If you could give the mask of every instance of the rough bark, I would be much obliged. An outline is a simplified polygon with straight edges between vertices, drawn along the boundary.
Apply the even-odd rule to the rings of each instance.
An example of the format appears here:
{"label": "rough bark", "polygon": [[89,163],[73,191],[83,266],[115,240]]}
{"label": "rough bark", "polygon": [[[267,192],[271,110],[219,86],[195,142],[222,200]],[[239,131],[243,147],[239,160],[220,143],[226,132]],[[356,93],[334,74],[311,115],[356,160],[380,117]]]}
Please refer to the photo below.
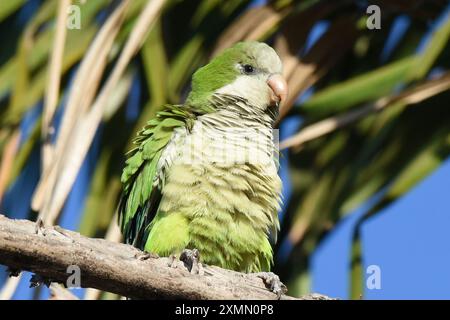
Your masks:
{"label": "rough bark", "polygon": [[[179,262],[176,268],[169,267],[170,259],[154,257],[142,260],[143,252],[131,246],[99,239],[87,238],[77,233],[57,227],[48,227],[41,232],[37,232],[36,224],[27,220],[12,220],[0,215],[0,264],[6,265],[12,270],[27,270],[53,282],[65,283],[69,275],[67,271],[68,266],[75,265],[81,269],[81,286],[112,292],[127,297],[139,299],[275,299],[276,295],[268,290],[261,279],[251,274],[240,273],[211,266],[204,266],[204,275],[190,274]],[[319,295],[309,295],[300,299],[326,299],[327,297]],[[284,295],[281,299],[296,299]]]}

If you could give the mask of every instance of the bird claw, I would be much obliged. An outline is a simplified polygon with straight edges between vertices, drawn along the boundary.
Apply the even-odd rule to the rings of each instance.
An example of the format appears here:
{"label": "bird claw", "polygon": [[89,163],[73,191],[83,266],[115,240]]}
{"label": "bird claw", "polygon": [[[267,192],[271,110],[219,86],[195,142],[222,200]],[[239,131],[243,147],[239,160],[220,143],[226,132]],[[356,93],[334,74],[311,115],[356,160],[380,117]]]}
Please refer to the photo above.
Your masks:
{"label": "bird claw", "polygon": [[155,259],[160,257],[157,254],[148,252],[138,252],[140,253],[136,253],[134,257],[138,260],[140,261],[144,261],[150,259],[150,258],[154,258]]}
{"label": "bird claw", "polygon": [[181,253],[179,259],[183,262],[185,266],[191,274],[195,274],[204,275],[204,270],[202,264],[198,261],[200,261],[200,254],[198,250],[196,249],[191,250],[189,249],[184,249]]}
{"label": "bird claw", "polygon": [[272,272],[258,272],[260,273],[256,273],[256,276],[260,278],[264,281],[264,283],[268,289],[277,295],[277,299],[279,300],[283,294],[287,293],[287,287],[284,285],[276,274]]}
{"label": "bird claw", "polygon": [[167,258],[169,258],[169,262],[167,263],[168,267],[173,268],[177,268],[177,261],[178,261],[176,256],[172,254]]}
{"label": "bird claw", "polygon": [[46,231],[43,219],[39,217],[36,222],[35,225],[35,234],[37,234],[38,236],[39,233],[43,235],[44,236],[46,235]]}

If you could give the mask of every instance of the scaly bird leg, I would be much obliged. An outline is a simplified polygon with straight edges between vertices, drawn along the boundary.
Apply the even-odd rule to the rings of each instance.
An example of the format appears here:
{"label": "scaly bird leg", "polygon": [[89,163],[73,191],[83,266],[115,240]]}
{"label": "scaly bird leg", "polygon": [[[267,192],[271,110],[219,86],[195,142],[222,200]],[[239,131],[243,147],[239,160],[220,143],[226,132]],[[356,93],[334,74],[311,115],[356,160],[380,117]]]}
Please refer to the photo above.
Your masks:
{"label": "scaly bird leg", "polygon": [[264,281],[264,283],[268,289],[277,295],[277,299],[280,299],[282,295],[286,293],[287,292],[287,288],[281,281],[278,276],[272,272],[259,272],[254,274],[260,278]]}
{"label": "scaly bird leg", "polygon": [[199,262],[200,260],[200,254],[198,250],[196,249],[184,249],[180,255],[180,259],[184,264],[191,274],[196,274],[203,275],[204,273],[203,267],[201,263]]}

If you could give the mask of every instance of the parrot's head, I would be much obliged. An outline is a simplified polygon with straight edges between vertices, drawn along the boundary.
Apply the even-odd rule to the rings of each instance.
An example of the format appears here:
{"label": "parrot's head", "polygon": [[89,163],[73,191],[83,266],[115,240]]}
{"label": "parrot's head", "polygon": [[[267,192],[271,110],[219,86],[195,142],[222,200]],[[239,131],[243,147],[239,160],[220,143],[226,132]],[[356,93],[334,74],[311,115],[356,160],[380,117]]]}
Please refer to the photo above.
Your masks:
{"label": "parrot's head", "polygon": [[232,47],[225,50],[206,65],[195,72],[192,79],[192,89],[188,97],[187,102],[196,109],[203,113],[207,113],[214,112],[214,104],[210,103],[212,97],[219,94],[224,94],[236,96],[247,101],[249,106],[260,109],[263,111],[269,108],[277,108],[287,98],[287,84],[281,74],[282,70],[282,64],[280,59],[274,49],[264,43],[254,41],[238,42]]}

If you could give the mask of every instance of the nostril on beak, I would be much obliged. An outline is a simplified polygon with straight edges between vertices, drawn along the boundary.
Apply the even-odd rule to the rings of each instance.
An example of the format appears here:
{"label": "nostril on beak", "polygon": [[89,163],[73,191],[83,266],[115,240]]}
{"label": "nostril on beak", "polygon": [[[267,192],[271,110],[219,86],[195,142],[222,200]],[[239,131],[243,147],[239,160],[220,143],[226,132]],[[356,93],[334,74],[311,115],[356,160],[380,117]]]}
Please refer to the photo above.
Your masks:
{"label": "nostril on beak", "polygon": [[267,83],[273,92],[275,96],[276,97],[271,97],[272,102],[277,102],[281,103],[287,99],[288,91],[288,86],[284,78],[279,74],[274,74],[269,77]]}

